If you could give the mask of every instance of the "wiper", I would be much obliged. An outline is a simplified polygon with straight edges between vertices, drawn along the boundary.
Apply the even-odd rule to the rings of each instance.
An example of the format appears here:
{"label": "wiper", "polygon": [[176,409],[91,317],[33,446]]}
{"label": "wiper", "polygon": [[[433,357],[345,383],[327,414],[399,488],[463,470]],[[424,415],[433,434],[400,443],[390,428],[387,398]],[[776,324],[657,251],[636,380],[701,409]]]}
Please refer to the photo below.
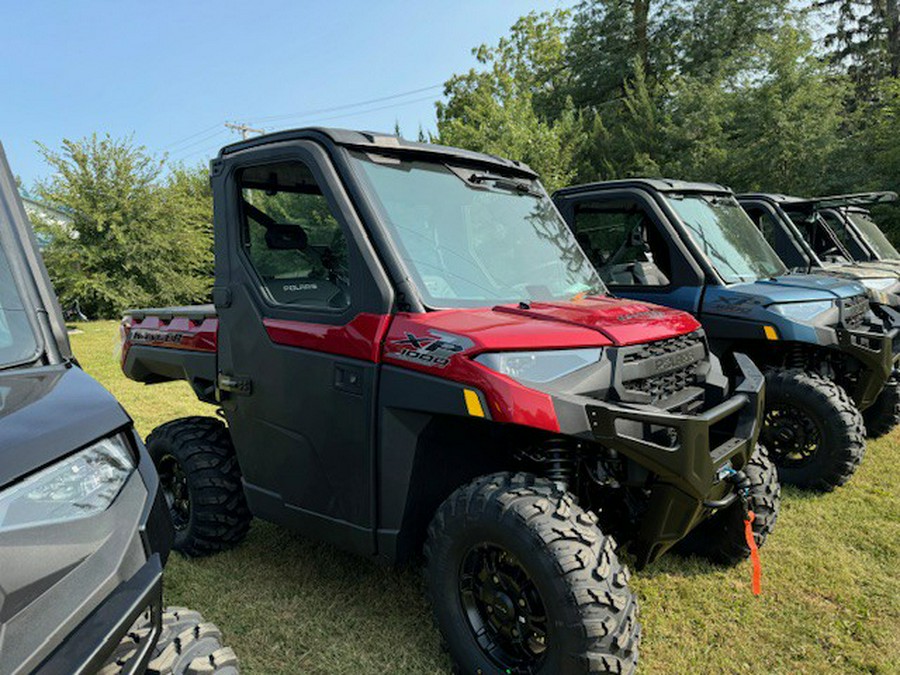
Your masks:
{"label": "wiper", "polygon": [[541,193],[532,189],[528,183],[500,176],[485,174],[477,174],[473,173],[468,178],[468,182],[478,185],[489,182],[492,183],[491,187],[495,188],[532,196],[540,197]]}
{"label": "wiper", "polygon": [[444,164],[450,171],[468,185],[482,189],[491,188],[537,197],[543,197],[542,193],[532,188],[530,181],[520,180],[496,174],[480,173]]}

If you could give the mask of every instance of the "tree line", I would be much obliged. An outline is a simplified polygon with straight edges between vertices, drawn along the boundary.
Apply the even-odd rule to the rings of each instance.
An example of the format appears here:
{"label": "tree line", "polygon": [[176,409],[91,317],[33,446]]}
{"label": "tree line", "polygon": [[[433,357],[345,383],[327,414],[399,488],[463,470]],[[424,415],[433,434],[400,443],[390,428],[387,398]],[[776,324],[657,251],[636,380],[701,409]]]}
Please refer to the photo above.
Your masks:
{"label": "tree line", "polygon": [[[773,191],[807,196],[900,188],[900,0],[821,0],[803,5],[787,0],[589,0],[569,9],[523,15],[496,44],[475,47],[476,67],[446,80],[443,100],[436,102],[437,130],[428,140],[523,160],[540,173],[549,190],[574,183],[634,176],[657,176],[722,183],[740,191]],[[132,140],[95,136],[41,151],[55,174],[35,190],[46,202],[73,214],[69,233],[55,232],[44,255],[64,306],[77,300],[88,317],[112,317],[127,307],[205,301],[212,281],[211,198],[204,168],[168,166]],[[895,240],[900,239],[900,208],[890,207],[877,214]]]}

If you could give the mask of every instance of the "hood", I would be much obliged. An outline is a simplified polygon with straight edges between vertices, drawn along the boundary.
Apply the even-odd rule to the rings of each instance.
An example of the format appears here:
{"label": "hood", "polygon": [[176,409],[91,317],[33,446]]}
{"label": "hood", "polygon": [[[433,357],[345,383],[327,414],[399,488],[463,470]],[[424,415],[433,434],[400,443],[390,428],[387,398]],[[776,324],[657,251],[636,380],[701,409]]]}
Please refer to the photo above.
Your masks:
{"label": "hood", "polygon": [[398,315],[391,328],[391,335],[431,337],[454,340],[468,351],[559,349],[643,343],[674,337],[697,330],[701,325],[688,313],[643,302],[606,297],[592,297],[570,302],[533,302],[528,305],[502,305],[491,308],[455,309],[419,314]]}
{"label": "hood", "polygon": [[770,279],[727,287],[730,291],[769,298],[769,303],[823,300],[830,300],[851,297],[865,293],[865,288],[859,283],[831,275],[793,274]]}
{"label": "hood", "polygon": [[848,279],[864,279],[897,278],[900,271],[900,265],[892,266],[888,263],[854,262],[856,263],[826,263],[822,269],[823,273]]}
{"label": "hood", "polygon": [[833,276],[798,274],[792,274],[768,280],[763,280],[726,286],[711,286],[707,289],[703,305],[704,313],[750,316],[755,310],[772,304],[829,300],[833,300],[866,294],[866,289],[860,283]]}
{"label": "hood", "polygon": [[900,260],[888,260],[877,260],[861,262],[856,262],[854,266],[867,270],[878,270],[885,276],[892,274],[900,275]]}
{"label": "hood", "polygon": [[45,367],[4,371],[0,372],[0,486],[6,485],[130,423],[130,419],[112,395],[79,368],[73,366],[58,365]]}

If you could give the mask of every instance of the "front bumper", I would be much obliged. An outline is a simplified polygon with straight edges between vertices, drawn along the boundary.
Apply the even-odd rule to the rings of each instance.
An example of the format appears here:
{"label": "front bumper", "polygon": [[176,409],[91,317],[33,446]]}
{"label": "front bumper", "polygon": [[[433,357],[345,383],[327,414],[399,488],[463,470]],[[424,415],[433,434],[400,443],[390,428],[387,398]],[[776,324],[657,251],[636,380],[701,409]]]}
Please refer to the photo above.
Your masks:
{"label": "front bumper", "polygon": [[860,410],[864,410],[874,403],[900,361],[900,328],[893,328],[885,332],[872,332],[864,330],[853,330],[839,327],[835,330],[839,349],[844,353],[856,359],[862,366],[862,370],[849,393]]}
{"label": "front bumper", "polygon": [[66,640],[36,671],[41,675],[87,675],[95,673],[110,661],[110,656],[131,631],[143,633],[135,651],[118,671],[120,675],[143,675],[161,631],[162,591],[162,575],[163,569],[159,554],[153,554],[147,562],[127,581],[119,585],[111,595],[86,618]]}
{"label": "front bumper", "polygon": [[[584,397],[564,397],[556,402],[563,433],[588,437],[632,460],[654,474],[648,506],[630,548],[640,567],[656,559],[711,513],[711,504],[721,507],[736,498],[733,488],[724,478],[729,469],[742,470],[754,452],[761,426],[764,402],[764,377],[749,358],[741,354],[734,354],[741,375],[732,396],[701,414],[689,415],[669,412],[647,406],[610,403]],[[673,442],[664,445],[646,439],[652,428],[669,430]],[[582,433],[582,418],[586,422],[588,434]]]}

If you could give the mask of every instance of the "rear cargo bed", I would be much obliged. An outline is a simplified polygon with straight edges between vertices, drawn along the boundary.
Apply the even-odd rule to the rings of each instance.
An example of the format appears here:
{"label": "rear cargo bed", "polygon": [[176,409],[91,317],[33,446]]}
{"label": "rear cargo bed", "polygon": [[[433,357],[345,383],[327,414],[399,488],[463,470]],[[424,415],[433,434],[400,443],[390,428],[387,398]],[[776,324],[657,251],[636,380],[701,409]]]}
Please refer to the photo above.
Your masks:
{"label": "rear cargo bed", "polygon": [[214,305],[197,305],[193,306],[155,308],[130,310],[125,313],[123,320],[122,371],[131,379],[148,384],[177,380],[186,380],[201,400],[215,403],[215,385],[217,369],[217,337],[218,321]]}

